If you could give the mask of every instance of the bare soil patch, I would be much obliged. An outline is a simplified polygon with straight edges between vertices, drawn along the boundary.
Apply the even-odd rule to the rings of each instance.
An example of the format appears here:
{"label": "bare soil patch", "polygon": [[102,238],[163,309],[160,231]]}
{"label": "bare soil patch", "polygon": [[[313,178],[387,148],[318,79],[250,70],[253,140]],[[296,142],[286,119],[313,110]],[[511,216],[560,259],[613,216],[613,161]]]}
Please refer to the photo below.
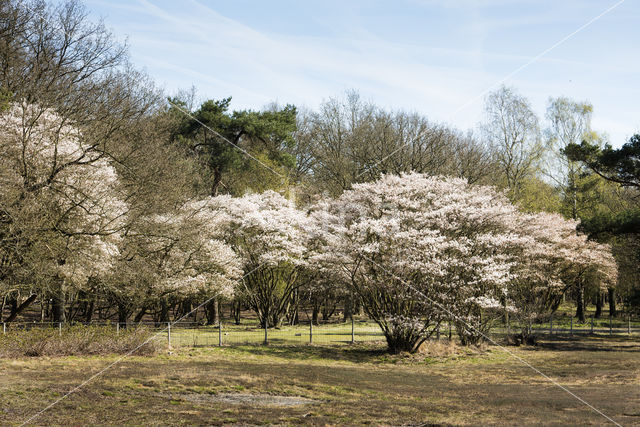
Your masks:
{"label": "bare soil patch", "polygon": [[181,400],[199,404],[218,403],[240,405],[285,407],[294,406],[316,404],[320,402],[318,400],[306,398],[298,396],[290,396],[274,395],[258,393],[224,393],[210,394],[188,393],[181,393],[179,394],[172,394],[168,396],[172,399]]}

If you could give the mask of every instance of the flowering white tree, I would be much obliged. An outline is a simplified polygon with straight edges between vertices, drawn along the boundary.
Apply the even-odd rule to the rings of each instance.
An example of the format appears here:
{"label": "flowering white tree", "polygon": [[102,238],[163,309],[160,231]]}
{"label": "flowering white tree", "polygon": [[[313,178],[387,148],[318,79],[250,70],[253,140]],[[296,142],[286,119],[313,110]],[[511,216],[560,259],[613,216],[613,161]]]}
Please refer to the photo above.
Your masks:
{"label": "flowering white tree", "polygon": [[521,215],[513,225],[521,236],[515,245],[509,246],[514,262],[514,275],[509,287],[507,300],[509,306],[521,325],[521,337],[524,342],[532,341],[532,324],[545,320],[548,315],[557,309],[567,291],[573,288],[583,287],[588,280],[603,288],[615,284],[617,276],[617,266],[609,246],[588,240],[586,235],[578,233],[576,229],[578,222],[571,220],[566,220],[559,214],[540,213],[536,214]]}
{"label": "flowering white tree", "polygon": [[120,258],[105,286],[108,296],[118,307],[119,321],[125,322],[134,308],[140,308],[139,319],[149,308],[160,305],[157,317],[159,321],[169,321],[166,299],[170,297],[181,299],[195,298],[208,299],[218,297],[231,298],[242,272],[239,258],[220,238],[223,232],[221,217],[211,206],[211,197],[187,203],[176,210],[139,219],[123,240]]}
{"label": "flowering white tree", "polygon": [[[10,320],[38,297],[46,308],[51,298],[54,321],[65,321],[65,297],[72,296],[88,277],[102,274],[107,271],[117,254],[124,213],[130,212],[132,199],[139,198],[142,186],[123,181],[125,174],[130,178],[138,172],[131,161],[131,154],[141,152],[134,141],[147,141],[151,133],[144,129],[158,111],[162,98],[146,77],[128,65],[126,46],[118,44],[103,24],[90,22],[88,13],[78,1],[68,1],[52,4],[42,1],[32,2],[5,0],[0,8],[2,28],[0,83],[0,291],[13,300],[13,307],[27,293],[28,298],[17,309],[11,308]],[[69,303],[67,312],[73,314]]]}
{"label": "flowering white tree", "polygon": [[300,285],[299,274],[307,264],[307,244],[309,227],[313,224],[306,214],[296,208],[293,202],[273,191],[267,191],[260,194],[251,194],[238,198],[227,196],[220,196],[210,199],[211,203],[224,226],[224,239],[241,259],[246,276],[241,282],[239,289],[257,315],[261,325],[278,326],[284,316],[291,307],[292,299],[295,289]]}
{"label": "flowering white tree", "polygon": [[581,280],[615,281],[615,264],[607,247],[586,240],[585,236],[576,234],[576,223],[548,214],[526,215],[521,213],[500,193],[491,187],[471,186],[463,180],[412,173],[399,176],[385,176],[377,182],[356,185],[334,201],[323,201],[314,208],[312,216],[316,222],[312,239],[325,247],[310,258],[314,264],[340,272],[341,278],[362,299],[366,313],[380,325],[391,351],[415,351],[434,331],[443,320],[453,321],[462,342],[466,344],[478,342],[486,335],[493,320],[505,309],[515,311],[529,332],[531,323],[554,310],[568,288]]}
{"label": "flowering white tree", "polygon": [[189,203],[177,209],[166,209],[164,214],[132,215],[129,204],[123,201],[131,199],[130,191],[121,182],[110,156],[98,146],[87,143],[81,132],[54,112],[26,104],[12,104],[2,115],[0,126],[0,209],[2,216],[0,231],[0,252],[3,266],[0,278],[5,293],[14,289],[28,287],[32,294],[53,300],[54,321],[65,321],[65,295],[85,288],[91,280],[91,287],[102,289],[118,308],[119,319],[124,322],[135,307],[144,307],[147,300],[157,301],[159,295],[230,295],[240,272],[237,259],[232,250],[215,236],[221,231],[207,206],[207,200]]}
{"label": "flowering white tree", "polygon": [[26,103],[12,103],[0,116],[0,209],[2,216],[0,227],[0,248],[3,264],[0,280],[8,287],[30,285],[54,298],[54,320],[64,320],[63,306],[65,286],[82,286],[90,275],[104,274],[117,254],[117,247],[127,208],[115,168],[110,164],[104,153],[95,146],[87,144],[78,130],[54,112]]}
{"label": "flowering white tree", "polygon": [[343,278],[362,299],[365,311],[382,328],[391,351],[415,351],[443,320],[455,321],[464,340],[473,340],[478,331],[485,331],[489,318],[478,315],[485,309],[499,306],[510,279],[511,264],[501,249],[509,235],[507,219],[517,211],[501,194],[488,187],[471,187],[464,180],[411,173],[399,176],[385,176],[376,182],[356,185],[336,200],[319,204],[313,215],[319,225],[326,230],[326,252],[318,258],[342,271]]}

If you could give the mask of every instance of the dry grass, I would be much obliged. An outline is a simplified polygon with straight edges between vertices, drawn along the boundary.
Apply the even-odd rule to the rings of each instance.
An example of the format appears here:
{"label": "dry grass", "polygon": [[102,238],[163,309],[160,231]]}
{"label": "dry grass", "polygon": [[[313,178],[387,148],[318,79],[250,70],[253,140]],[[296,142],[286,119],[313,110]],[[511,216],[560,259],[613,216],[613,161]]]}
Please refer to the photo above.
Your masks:
{"label": "dry grass", "polygon": [[[170,355],[164,352],[154,357],[133,357],[127,359],[38,418],[37,425],[148,425],[301,424],[326,425],[362,424],[385,425],[470,425],[487,424],[528,425],[603,424],[607,421],[496,347],[469,350],[445,342],[428,345],[420,355],[389,355],[379,347],[368,345],[326,347],[306,346],[291,347],[259,346],[220,348],[177,349]],[[627,339],[577,338],[542,342],[540,346],[511,349],[624,425],[640,424],[640,344]],[[17,425],[67,391],[114,360],[114,356],[102,357],[38,358],[0,361],[0,425]],[[285,406],[256,404],[251,396],[267,396],[312,398],[315,404]],[[238,394],[238,403],[228,403],[232,394]]]}
{"label": "dry grass", "polygon": [[114,328],[98,326],[74,326],[64,328],[61,332],[56,328],[51,328],[9,331],[6,335],[0,335],[0,357],[8,358],[54,356],[102,355],[113,354],[125,354],[135,349],[135,354],[142,355],[151,355],[156,353],[158,346],[155,340],[145,341],[151,337],[151,332],[143,328],[136,328],[117,332]]}

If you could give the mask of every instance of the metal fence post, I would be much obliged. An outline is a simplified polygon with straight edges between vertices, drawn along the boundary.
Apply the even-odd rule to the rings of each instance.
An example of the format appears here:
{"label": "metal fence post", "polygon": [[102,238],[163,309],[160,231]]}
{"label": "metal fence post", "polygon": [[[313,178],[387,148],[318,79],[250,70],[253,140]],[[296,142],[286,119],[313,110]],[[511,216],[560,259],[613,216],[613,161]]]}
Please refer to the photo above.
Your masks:
{"label": "metal fence post", "polygon": [[570,320],[570,335],[573,336],[573,317],[571,317]]}
{"label": "metal fence post", "polygon": [[309,338],[309,343],[312,344],[313,342],[313,320],[310,321]]}
{"label": "metal fence post", "polygon": [[610,314],[609,319],[609,327],[610,331],[609,335],[612,336],[612,317]]}
{"label": "metal fence post", "polygon": [[119,322],[117,322],[116,325],[116,331],[117,335],[119,335],[120,325],[119,327]]}
{"label": "metal fence post", "polygon": [[221,320],[219,317],[219,324],[218,322],[219,329],[218,340],[218,344],[221,348],[222,344],[222,325]]}
{"label": "metal fence post", "polygon": [[628,315],[628,335],[631,335],[631,321],[630,317],[632,316]]}
{"label": "metal fence post", "polygon": [[171,348],[171,323],[169,322],[167,322],[167,333],[168,343],[168,347]]}
{"label": "metal fence post", "polygon": [[265,321],[265,329],[264,344],[267,345],[268,343],[268,324],[266,318]]}
{"label": "metal fence post", "polygon": [[549,334],[552,335],[553,333],[553,314],[552,316],[551,314],[550,319]]}
{"label": "metal fence post", "polygon": [[3,322],[3,335],[6,335],[6,324],[7,323]]}
{"label": "metal fence post", "polygon": [[354,319],[352,314],[351,319],[351,344],[354,344],[355,342],[354,324]]}
{"label": "metal fence post", "polygon": [[591,334],[594,334],[594,317],[592,314],[591,319]]}
{"label": "metal fence post", "polygon": [[452,339],[452,326],[450,321],[448,324],[448,330],[449,328],[448,335],[448,340],[451,341]]}
{"label": "metal fence post", "polygon": [[62,322],[59,322],[59,336],[63,335],[62,334]]}

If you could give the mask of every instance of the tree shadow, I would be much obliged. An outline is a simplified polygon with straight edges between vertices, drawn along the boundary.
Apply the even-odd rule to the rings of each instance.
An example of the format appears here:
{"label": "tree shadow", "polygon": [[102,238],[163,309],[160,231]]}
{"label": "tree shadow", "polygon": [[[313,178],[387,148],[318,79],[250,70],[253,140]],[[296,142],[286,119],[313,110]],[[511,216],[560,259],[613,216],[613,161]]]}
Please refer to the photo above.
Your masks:
{"label": "tree shadow", "polygon": [[386,357],[390,355],[386,347],[379,344],[347,344],[331,346],[321,345],[278,345],[271,344],[259,346],[252,345],[248,346],[234,346],[234,351],[257,356],[268,356],[277,357],[294,360],[314,360],[312,359],[324,360],[345,361],[357,363],[380,363],[384,361]]}
{"label": "tree shadow", "polygon": [[572,351],[601,352],[640,352],[640,342],[634,337],[582,336],[557,335],[555,336],[539,336],[539,341],[537,346],[523,347],[523,349],[534,351],[539,350]]}

